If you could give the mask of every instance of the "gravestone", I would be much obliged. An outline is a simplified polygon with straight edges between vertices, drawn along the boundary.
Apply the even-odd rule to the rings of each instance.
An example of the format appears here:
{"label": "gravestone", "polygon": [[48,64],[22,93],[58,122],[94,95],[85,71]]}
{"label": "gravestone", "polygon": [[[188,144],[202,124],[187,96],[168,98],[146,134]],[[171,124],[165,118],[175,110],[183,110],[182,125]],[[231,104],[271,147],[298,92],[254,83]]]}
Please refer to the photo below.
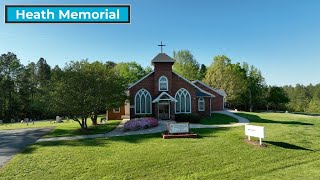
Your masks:
{"label": "gravestone", "polygon": [[56,123],[61,123],[62,121],[62,117],[58,116],[56,116]]}
{"label": "gravestone", "polygon": [[0,120],[0,124],[3,124],[3,120]]}
{"label": "gravestone", "polygon": [[106,118],[101,118],[100,121],[100,123],[105,124],[106,122]]}
{"label": "gravestone", "polygon": [[11,119],[11,123],[15,123],[15,120],[13,119]]}

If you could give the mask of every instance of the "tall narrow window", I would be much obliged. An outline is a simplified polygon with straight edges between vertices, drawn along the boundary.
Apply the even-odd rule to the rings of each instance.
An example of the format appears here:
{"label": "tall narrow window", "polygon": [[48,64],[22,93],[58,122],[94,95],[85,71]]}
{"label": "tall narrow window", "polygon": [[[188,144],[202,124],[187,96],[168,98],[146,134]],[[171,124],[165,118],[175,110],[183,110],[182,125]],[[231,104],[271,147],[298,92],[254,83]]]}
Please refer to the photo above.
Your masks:
{"label": "tall narrow window", "polygon": [[151,100],[152,100],[150,93],[146,90],[144,89],[142,89],[138,91],[135,96],[135,113],[138,114],[151,114],[152,112],[152,104]]}
{"label": "tall narrow window", "polygon": [[190,94],[186,89],[182,88],[176,93],[175,98],[177,100],[175,104],[175,111],[177,114],[182,113],[191,113],[191,98]]}
{"label": "tall narrow window", "polygon": [[165,76],[161,76],[159,79],[159,85],[158,83],[159,87],[159,91],[168,91],[168,80]]}
{"label": "tall narrow window", "polygon": [[198,111],[205,111],[205,102],[204,98],[199,98],[198,101]]}

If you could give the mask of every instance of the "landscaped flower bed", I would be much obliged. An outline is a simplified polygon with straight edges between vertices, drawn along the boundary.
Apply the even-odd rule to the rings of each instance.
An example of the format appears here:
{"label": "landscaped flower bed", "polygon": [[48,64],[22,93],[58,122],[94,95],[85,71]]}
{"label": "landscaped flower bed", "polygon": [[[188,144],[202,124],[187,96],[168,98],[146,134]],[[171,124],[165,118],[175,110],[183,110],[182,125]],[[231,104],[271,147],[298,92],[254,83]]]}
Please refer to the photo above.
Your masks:
{"label": "landscaped flower bed", "polygon": [[156,118],[150,117],[147,117],[143,118],[137,118],[127,121],[124,125],[124,131],[129,131],[134,130],[145,129],[158,126],[158,120]]}

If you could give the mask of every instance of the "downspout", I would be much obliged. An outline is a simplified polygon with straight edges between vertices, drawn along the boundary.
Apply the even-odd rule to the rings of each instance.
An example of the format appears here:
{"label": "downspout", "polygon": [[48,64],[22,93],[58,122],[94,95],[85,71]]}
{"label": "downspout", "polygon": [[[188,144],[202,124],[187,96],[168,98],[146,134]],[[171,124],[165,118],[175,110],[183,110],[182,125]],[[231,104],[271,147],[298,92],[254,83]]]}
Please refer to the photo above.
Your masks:
{"label": "downspout", "polygon": [[210,118],[212,113],[211,106],[211,101],[212,97],[210,97]]}
{"label": "downspout", "polygon": [[223,105],[222,103],[223,108],[222,108],[224,111],[225,101],[225,97],[223,95]]}

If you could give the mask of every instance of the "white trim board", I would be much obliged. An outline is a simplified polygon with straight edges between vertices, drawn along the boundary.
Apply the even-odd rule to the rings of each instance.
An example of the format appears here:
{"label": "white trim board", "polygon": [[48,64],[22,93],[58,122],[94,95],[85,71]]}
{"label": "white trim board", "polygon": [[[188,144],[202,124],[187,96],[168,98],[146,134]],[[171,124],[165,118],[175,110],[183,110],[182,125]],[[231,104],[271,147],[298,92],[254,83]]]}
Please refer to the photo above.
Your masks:
{"label": "white trim board", "polygon": [[171,102],[172,101],[176,102],[178,101],[166,92],[162,92],[159,96],[152,101],[152,103],[159,102],[157,101],[162,100],[160,98],[164,95],[170,96],[169,97]]}

